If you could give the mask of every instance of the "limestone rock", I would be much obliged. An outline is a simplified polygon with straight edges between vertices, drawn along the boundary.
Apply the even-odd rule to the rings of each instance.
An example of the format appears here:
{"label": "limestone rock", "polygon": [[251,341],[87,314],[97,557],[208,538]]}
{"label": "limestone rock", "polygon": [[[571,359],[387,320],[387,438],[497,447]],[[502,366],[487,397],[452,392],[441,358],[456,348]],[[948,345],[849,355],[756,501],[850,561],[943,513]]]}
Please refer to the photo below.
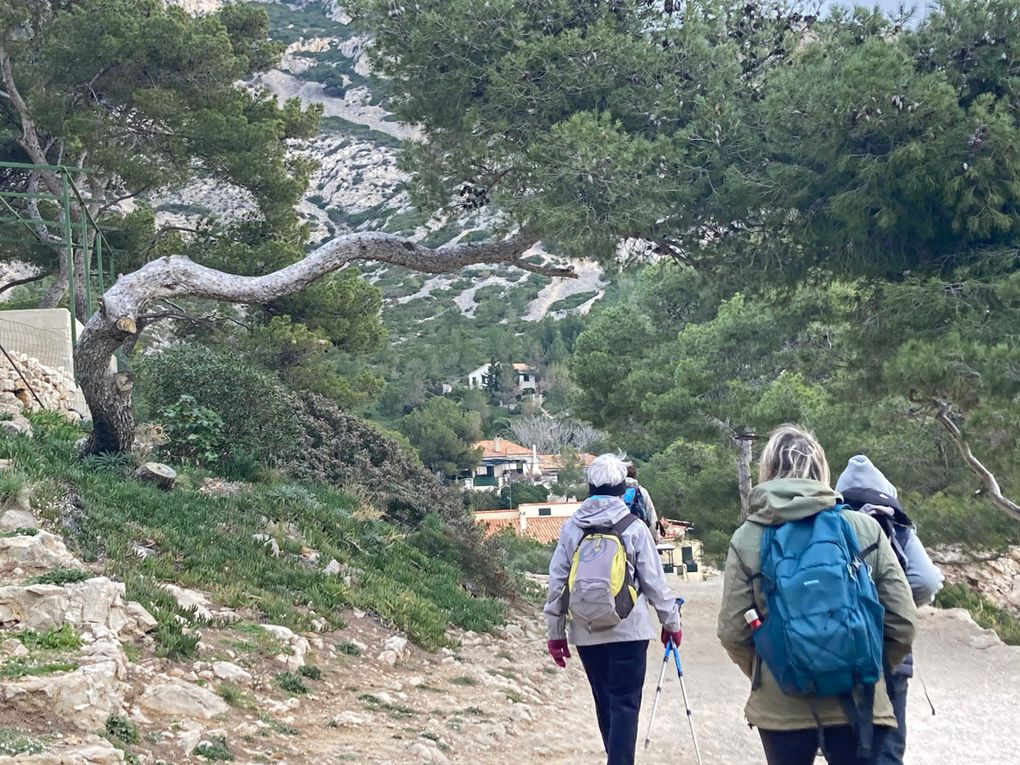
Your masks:
{"label": "limestone rock", "polygon": [[359,728],[371,724],[372,718],[365,714],[349,710],[341,713],[333,717],[330,722],[334,727],[348,727]]}
{"label": "limestone rock", "polygon": [[0,698],[8,709],[12,709],[23,715],[57,716],[80,730],[90,731],[101,729],[110,714],[119,713],[123,706],[124,684],[118,680],[118,666],[113,661],[99,661],[67,673],[30,677],[4,684],[0,690]]}
{"label": "limestone rock", "polygon": [[408,647],[408,642],[406,638],[399,636],[392,636],[384,642],[384,650],[394,652],[398,658],[403,658],[407,656],[409,652]]}
{"label": "limestone rock", "polygon": [[289,648],[291,653],[282,653],[276,657],[277,661],[286,665],[288,670],[295,671],[305,665],[305,658],[310,648],[309,641],[302,636],[296,634],[288,628],[277,625],[262,625],[263,630]]}
{"label": "limestone rock", "polygon": [[19,529],[34,529],[38,527],[37,521],[34,515],[30,510],[21,508],[11,508],[4,511],[0,517],[0,531],[5,532],[10,532]]}
{"label": "limestone rock", "polygon": [[30,574],[37,574],[56,568],[80,568],[82,564],[69,552],[60,538],[45,531],[40,531],[32,536],[16,536],[0,538],[0,574],[13,572],[18,569]]}
{"label": "limestone rock", "polygon": [[217,715],[226,713],[229,709],[228,705],[213,691],[182,680],[167,678],[165,682],[161,682],[148,687],[136,702],[144,712],[176,717],[209,719]]}
{"label": "limestone rock", "polygon": [[123,751],[116,748],[109,742],[97,736],[89,736],[80,742],[65,742],[59,750],[33,755],[21,755],[15,760],[11,760],[19,765],[123,765],[125,760]]}
{"label": "limestone rock", "polygon": [[208,596],[199,591],[181,587],[170,583],[164,583],[159,585],[174,597],[180,607],[186,611],[192,611],[197,619],[204,621],[220,620],[225,621],[234,621],[239,617],[233,610],[226,608],[216,608]]}
{"label": "limestone rock", "polygon": [[336,575],[340,573],[342,569],[341,564],[335,559],[331,559],[327,565],[322,569],[322,573],[328,575]]}
{"label": "limestone rock", "polygon": [[56,629],[66,623],[84,631],[94,625],[100,625],[108,628],[118,635],[140,635],[156,627],[156,621],[140,604],[123,601],[124,584],[104,577],[95,577],[88,580],[60,585],[12,585],[0,587],[0,623],[17,623],[25,628],[41,631]]}
{"label": "limestone rock", "polygon": [[247,685],[251,683],[253,679],[251,673],[239,666],[230,662],[222,661],[215,661],[212,666],[212,671],[215,677],[221,680],[228,682]]}
{"label": "limestone rock", "polygon": [[22,414],[15,414],[8,420],[0,421],[0,431],[12,436],[24,436],[29,438],[33,437],[33,429],[31,424]]}
{"label": "limestone rock", "polygon": [[0,646],[0,653],[6,656],[15,657],[23,657],[29,654],[28,650],[21,641],[13,638],[5,639]]}
{"label": "limestone rock", "polygon": [[388,650],[384,650],[377,658],[380,662],[391,666],[395,666],[398,659],[397,655],[394,651]]}

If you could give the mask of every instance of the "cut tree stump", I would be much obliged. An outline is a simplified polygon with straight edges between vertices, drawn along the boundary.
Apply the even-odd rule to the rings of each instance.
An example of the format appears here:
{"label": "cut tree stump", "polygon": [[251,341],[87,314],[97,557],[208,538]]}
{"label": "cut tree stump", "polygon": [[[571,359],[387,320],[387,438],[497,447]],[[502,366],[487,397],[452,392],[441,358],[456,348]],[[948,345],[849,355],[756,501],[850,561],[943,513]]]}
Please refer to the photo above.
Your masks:
{"label": "cut tree stump", "polygon": [[142,481],[152,483],[164,491],[170,491],[174,484],[176,477],[176,471],[167,465],[161,463],[151,462],[146,462],[136,471],[136,478]]}

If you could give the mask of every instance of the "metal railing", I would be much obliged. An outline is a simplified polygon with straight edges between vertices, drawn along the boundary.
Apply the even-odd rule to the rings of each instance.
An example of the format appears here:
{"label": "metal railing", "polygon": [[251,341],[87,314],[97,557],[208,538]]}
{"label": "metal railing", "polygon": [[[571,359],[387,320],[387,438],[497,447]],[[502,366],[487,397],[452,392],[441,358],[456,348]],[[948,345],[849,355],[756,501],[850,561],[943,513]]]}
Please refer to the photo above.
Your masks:
{"label": "metal railing", "polygon": [[[16,190],[0,186],[0,242],[24,245],[34,240],[50,248],[62,250],[67,263],[68,303],[73,318],[71,322],[72,344],[77,342],[77,331],[74,316],[77,303],[75,265],[77,255],[84,271],[84,302],[89,316],[95,311],[94,285],[100,295],[106,291],[107,276],[111,285],[115,280],[114,251],[88,208],[88,201],[75,182],[90,171],[84,168],[0,161],[0,170],[51,173],[57,176],[60,192],[33,190]],[[39,230],[42,225],[49,234],[49,239]],[[28,207],[34,207],[36,214],[29,213]]]}

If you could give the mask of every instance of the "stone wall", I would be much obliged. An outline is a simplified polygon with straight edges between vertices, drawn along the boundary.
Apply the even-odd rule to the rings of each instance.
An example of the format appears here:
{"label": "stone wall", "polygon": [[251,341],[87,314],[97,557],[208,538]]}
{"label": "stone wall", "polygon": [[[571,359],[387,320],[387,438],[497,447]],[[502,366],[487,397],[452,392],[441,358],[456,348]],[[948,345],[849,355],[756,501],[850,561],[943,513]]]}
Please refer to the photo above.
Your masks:
{"label": "stone wall", "polygon": [[76,406],[77,389],[72,375],[63,368],[51,368],[26,354],[8,351],[11,360],[0,353],[0,412],[14,415],[26,411],[48,410],[59,411],[77,419],[81,416]]}
{"label": "stone wall", "polygon": [[963,584],[979,592],[992,602],[1016,615],[1020,615],[1020,546],[1015,546],[1002,553],[967,551],[957,544],[932,549],[930,553],[933,560],[942,570],[948,583]]}

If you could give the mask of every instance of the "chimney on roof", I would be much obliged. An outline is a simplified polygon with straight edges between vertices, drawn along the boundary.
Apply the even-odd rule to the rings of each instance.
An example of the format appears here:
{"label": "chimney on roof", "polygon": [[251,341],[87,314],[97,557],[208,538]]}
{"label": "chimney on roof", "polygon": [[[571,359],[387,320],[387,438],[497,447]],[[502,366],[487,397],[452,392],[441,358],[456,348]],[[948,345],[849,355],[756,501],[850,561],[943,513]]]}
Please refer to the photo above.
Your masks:
{"label": "chimney on roof", "polygon": [[533,444],[532,447],[532,475],[535,476],[541,475],[540,464],[537,449],[537,445]]}
{"label": "chimney on roof", "polygon": [[523,533],[527,528],[527,517],[525,511],[522,506],[519,511],[519,530]]}
{"label": "chimney on roof", "polygon": [[502,446],[502,440],[500,436],[496,436],[493,440],[494,447],[494,451],[499,452]]}

